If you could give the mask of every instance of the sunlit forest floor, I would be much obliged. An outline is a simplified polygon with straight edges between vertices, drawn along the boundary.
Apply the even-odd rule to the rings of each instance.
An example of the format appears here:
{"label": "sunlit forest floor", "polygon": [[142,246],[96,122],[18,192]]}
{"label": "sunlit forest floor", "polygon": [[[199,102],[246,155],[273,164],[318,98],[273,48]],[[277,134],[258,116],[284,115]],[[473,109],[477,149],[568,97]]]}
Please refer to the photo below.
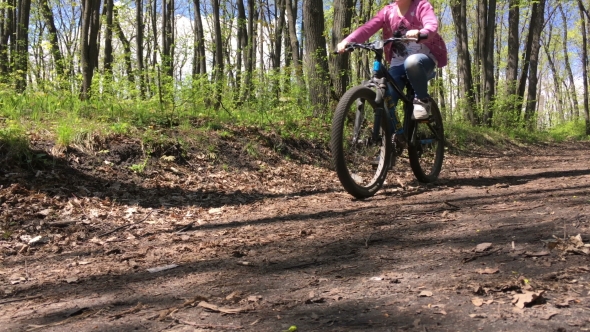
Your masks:
{"label": "sunlit forest floor", "polygon": [[279,138],[261,135],[256,146],[243,144],[239,139],[219,139],[216,148],[207,150],[168,146],[146,158],[140,141],[115,135],[90,148],[73,147],[61,151],[40,139],[32,142],[37,162],[28,165],[0,164],[0,220],[3,234],[0,240],[0,331],[227,331],[360,331],[578,331],[590,329],[590,142],[451,149],[447,155],[439,183],[427,186],[416,183],[403,157],[384,188],[372,199],[358,201],[344,192],[329,165],[329,151],[309,141],[282,141],[278,144],[265,144]]}

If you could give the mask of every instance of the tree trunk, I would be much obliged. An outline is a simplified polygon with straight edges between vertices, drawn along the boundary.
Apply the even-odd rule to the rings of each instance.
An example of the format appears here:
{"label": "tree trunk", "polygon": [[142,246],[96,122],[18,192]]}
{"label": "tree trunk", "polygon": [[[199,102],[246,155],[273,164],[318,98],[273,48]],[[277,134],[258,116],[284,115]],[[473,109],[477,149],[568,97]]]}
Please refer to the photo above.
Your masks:
{"label": "tree trunk", "polygon": [[308,70],[308,81],[310,100],[314,110],[314,115],[318,115],[323,114],[328,107],[329,97],[329,79],[326,49],[326,40],[324,34],[324,19],[323,2],[320,0],[304,0],[303,4],[304,26],[305,34],[306,66]]}
{"label": "tree trunk", "polygon": [[162,8],[163,13],[162,14],[162,64],[164,71],[168,77],[173,77],[174,67],[173,59],[174,57],[173,42],[174,44],[174,0],[164,0]]}
{"label": "tree trunk", "polygon": [[585,134],[590,136],[590,111],[588,95],[588,53],[587,49],[588,45],[587,36],[588,25],[590,25],[590,17],[582,1],[578,0],[578,4],[582,23],[582,58],[583,80],[583,103],[585,118]]}
{"label": "tree trunk", "polygon": [[219,109],[221,104],[222,90],[221,82],[222,84],[224,70],[223,53],[223,49],[221,29],[220,14],[220,0],[213,0],[212,3],[213,7],[214,25],[214,50],[215,64],[213,70],[213,75],[216,88],[215,94],[214,105],[213,105],[215,109]]}
{"label": "tree trunk", "polygon": [[569,59],[568,38],[567,40],[568,30],[568,20],[564,12],[562,4],[558,3],[558,8],[560,12],[562,20],[562,24],[563,34],[562,41],[564,57],[564,65],[568,76],[569,84],[569,88],[566,83],[564,79],[563,83],[565,86],[568,95],[571,100],[572,104],[570,107],[570,117],[573,119],[577,119],[579,116],[579,108],[578,104],[577,95],[574,78]]}
{"label": "tree trunk", "polygon": [[8,42],[13,38],[9,38],[14,35],[13,23],[13,18],[15,10],[15,0],[8,0],[5,5],[0,10],[2,20],[0,38],[0,80],[5,83],[7,82],[8,75],[10,71],[10,56],[11,46]]}
{"label": "tree trunk", "polygon": [[278,13],[277,21],[274,34],[274,44],[273,51],[271,55],[272,63],[272,68],[277,71],[281,65],[282,43],[282,39],[285,23],[285,4],[286,0],[277,0],[277,4],[279,12]]}
{"label": "tree trunk", "polygon": [[540,38],[543,27],[545,7],[545,0],[540,0],[532,6],[537,6],[537,12],[531,16],[530,33],[532,36],[530,58],[529,76],[528,85],[527,100],[525,110],[525,124],[530,128],[534,128],[535,124],[534,122],[537,97],[538,71],[538,65],[540,57]]}
{"label": "tree trunk", "polygon": [[472,125],[476,125],[476,119],[474,113],[475,100],[473,94],[473,82],[470,56],[468,43],[469,39],[466,20],[466,0],[456,0],[451,5],[451,9],[454,22],[457,45],[457,60],[458,76],[463,87],[460,91],[463,100],[465,112],[465,117]]}
{"label": "tree trunk", "polygon": [[30,16],[31,0],[20,0],[18,10],[18,22],[16,32],[16,40],[17,44],[15,62],[16,84],[16,88],[17,92],[23,92],[26,88],[27,84],[28,62],[29,52],[28,48],[29,46],[28,31]]}
{"label": "tree trunk", "polygon": [[[242,70],[244,54],[244,50],[248,44],[248,39],[247,22],[244,4],[243,0],[237,0],[238,18],[237,36],[236,61],[236,91],[240,92],[242,87]],[[241,103],[240,95],[238,95],[238,103]]]}
{"label": "tree trunk", "polygon": [[[332,34],[331,39],[331,49],[335,50],[338,43],[344,39],[347,34],[344,33],[350,28],[352,18],[353,0],[334,0],[334,9]],[[330,73],[333,89],[334,99],[339,100],[345,92],[350,80],[349,73],[350,65],[349,67],[350,53],[346,52],[338,55],[332,55],[330,58]]]}
{"label": "tree trunk", "polygon": [[244,88],[242,94],[242,101],[249,99],[252,88],[252,77],[254,68],[255,56],[255,47],[256,29],[255,20],[257,20],[257,11],[255,7],[255,0],[248,0],[248,6],[247,43],[245,55],[245,69]]}
{"label": "tree trunk", "polygon": [[554,87],[554,94],[557,98],[556,110],[560,116],[560,117],[564,118],[564,114],[563,107],[564,104],[563,99],[563,94],[560,88],[561,87],[560,80],[560,75],[558,71],[554,62],[554,57],[548,46],[552,38],[552,31],[553,26],[550,26],[547,36],[547,41],[543,43],[544,49],[549,65],[551,71],[551,75],[553,79]]}
{"label": "tree trunk", "polygon": [[296,16],[293,14],[297,12],[297,0],[286,0],[286,11],[288,27],[292,60],[295,71],[295,76],[299,84],[303,86],[302,71],[302,65],[300,56],[300,51],[299,42],[297,37],[296,22]]}
{"label": "tree trunk", "polygon": [[524,101],[524,95],[529,72],[530,63],[534,34],[533,32],[535,24],[532,22],[536,21],[536,18],[539,14],[539,3],[534,1],[532,5],[531,16],[531,21],[529,25],[529,32],[527,37],[527,41],[523,57],[523,65],[519,79],[517,91],[517,97],[515,110],[515,116],[517,120],[519,120],[522,112],[522,108]]}
{"label": "tree trunk", "polygon": [[60,85],[65,82],[65,75],[67,74],[64,70],[63,56],[60,50],[59,45],[58,37],[57,36],[58,32],[56,27],[54,18],[53,13],[48,4],[48,0],[41,0],[39,4],[41,13],[43,16],[48,29],[49,37],[49,41],[51,45],[51,53],[53,58],[57,76]]}
{"label": "tree trunk", "polygon": [[136,43],[136,70],[139,87],[140,98],[145,98],[146,92],[145,82],[144,77],[144,43],[143,38],[144,30],[143,7],[143,0],[135,0],[136,8],[136,24],[137,28]]}
{"label": "tree trunk", "polygon": [[193,0],[193,4],[195,16],[194,52],[193,67],[193,76],[206,75],[206,65],[205,42],[204,31],[201,14],[201,7],[200,0]]}
{"label": "tree trunk", "polygon": [[98,43],[97,43],[99,27],[99,22],[100,0],[84,0],[82,4],[82,16],[80,34],[80,65],[82,73],[82,84],[80,92],[80,100],[86,100],[90,95],[90,91],[94,70],[97,64],[98,58]]}
{"label": "tree trunk", "polygon": [[485,16],[483,16],[484,26],[480,28],[482,32],[483,41],[482,46],[482,53],[480,57],[482,63],[482,67],[481,71],[482,75],[482,95],[483,125],[492,126],[493,110],[493,101],[495,93],[494,64],[494,48],[496,11],[496,0],[482,0],[485,11]]}
{"label": "tree trunk", "polygon": [[133,76],[131,55],[132,53],[129,40],[125,36],[120,24],[119,11],[115,9],[114,14],[114,26],[118,37],[123,47],[123,52],[124,52],[123,56],[125,64],[126,71],[127,77],[130,83],[134,83]]}
{"label": "tree trunk", "polygon": [[113,27],[113,6],[114,8],[113,0],[105,0],[103,10],[103,15],[105,18],[106,27],[105,25],[104,50],[104,56],[103,61],[104,73],[112,75],[113,49],[112,43]]}
{"label": "tree trunk", "polygon": [[516,96],[517,88],[518,71],[519,49],[520,45],[519,40],[519,36],[520,0],[510,0],[509,3],[508,33],[507,56],[506,81],[505,89],[507,101],[505,112],[507,117],[513,114],[515,105],[514,99]]}

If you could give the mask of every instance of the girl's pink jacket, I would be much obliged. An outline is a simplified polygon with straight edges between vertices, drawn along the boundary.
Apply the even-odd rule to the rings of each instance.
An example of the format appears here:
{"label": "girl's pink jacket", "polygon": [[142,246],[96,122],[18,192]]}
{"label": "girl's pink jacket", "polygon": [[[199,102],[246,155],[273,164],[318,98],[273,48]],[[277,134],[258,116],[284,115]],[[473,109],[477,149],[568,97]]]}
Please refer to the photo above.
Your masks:
{"label": "girl's pink jacket", "polygon": [[[377,15],[346,37],[345,41],[350,42],[361,43],[366,41],[379,30],[383,28],[383,40],[387,39],[393,36],[393,32],[399,29],[401,24],[408,30],[418,29],[423,34],[428,34],[428,39],[419,41],[429,48],[432,54],[436,59],[439,68],[447,65],[448,57],[446,45],[443,39],[438,33],[438,20],[434,12],[432,5],[426,0],[413,0],[406,14],[403,18],[398,15],[398,5],[394,2],[386,6],[376,14]],[[392,55],[389,47],[385,49],[386,60],[390,60]]]}

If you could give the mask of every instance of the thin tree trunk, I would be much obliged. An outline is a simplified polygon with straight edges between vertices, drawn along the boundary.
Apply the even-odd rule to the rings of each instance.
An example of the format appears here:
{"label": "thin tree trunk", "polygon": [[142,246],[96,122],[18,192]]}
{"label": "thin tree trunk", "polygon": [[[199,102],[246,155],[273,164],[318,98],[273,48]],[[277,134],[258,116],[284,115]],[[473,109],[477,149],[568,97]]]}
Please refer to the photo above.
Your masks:
{"label": "thin tree trunk", "polygon": [[[240,92],[242,87],[242,71],[244,54],[244,50],[248,44],[248,39],[247,22],[244,4],[243,0],[237,0],[238,18],[237,39],[236,58],[236,91]],[[240,105],[242,101],[240,97],[242,94],[238,94],[237,98]]]}
{"label": "thin tree trunk", "polygon": [[[345,54],[333,55],[330,58],[330,73],[333,89],[333,96],[335,100],[339,100],[346,90],[350,81],[349,72],[349,64],[350,56],[347,51]],[[334,0],[334,9],[332,34],[331,39],[331,49],[334,50],[339,42],[345,38],[345,34],[342,32],[351,26],[353,5],[353,0]]]}
{"label": "thin tree trunk", "polygon": [[143,7],[143,0],[135,0],[136,8],[136,24],[137,28],[136,43],[136,72],[139,86],[139,90],[140,98],[145,98],[146,92],[145,82],[144,77],[144,47],[143,38],[144,30]]}
{"label": "thin tree trunk", "polygon": [[483,124],[487,126],[492,126],[493,110],[493,101],[495,92],[494,67],[494,34],[496,30],[496,0],[481,0],[480,7],[480,21],[481,23],[479,27],[480,31],[479,38],[480,45],[479,49],[480,53],[479,58],[481,62],[481,98],[482,116]]}
{"label": "thin tree trunk", "polygon": [[286,0],[277,0],[277,4],[279,12],[276,18],[277,21],[274,34],[274,44],[273,51],[271,54],[272,64],[272,68],[277,71],[280,68],[281,64],[282,44],[283,34],[285,23],[285,4]]}
{"label": "thin tree trunk", "polygon": [[39,4],[40,4],[40,10],[43,16],[48,29],[49,37],[49,41],[51,45],[51,53],[53,58],[57,76],[60,86],[65,82],[65,75],[67,74],[64,70],[63,56],[59,48],[58,33],[55,23],[53,13],[48,4],[48,0],[41,0]]}
{"label": "thin tree trunk", "polygon": [[114,8],[113,0],[105,0],[103,10],[103,15],[105,18],[106,27],[105,25],[104,49],[103,68],[105,73],[112,75],[113,49],[112,42],[113,30],[113,6]]}
{"label": "thin tree trunk", "polygon": [[303,85],[302,68],[300,53],[299,41],[297,37],[296,24],[296,16],[293,14],[297,12],[297,0],[286,0],[286,11],[288,27],[292,60],[293,58],[293,64],[295,71],[295,76],[298,82],[298,84]]}
{"label": "thin tree trunk", "polygon": [[222,37],[221,33],[220,10],[220,0],[212,0],[213,7],[214,25],[214,38],[215,40],[214,45],[214,49],[215,63],[213,71],[213,75],[216,88],[215,94],[214,105],[213,105],[215,109],[219,109],[221,102],[222,84],[224,70],[223,53]]}
{"label": "thin tree trunk", "polygon": [[162,8],[163,13],[162,14],[162,64],[165,72],[168,77],[172,78],[174,71],[174,52],[173,48],[174,40],[174,0],[164,0]]}
{"label": "thin tree trunk", "polygon": [[456,0],[451,6],[452,14],[455,28],[457,44],[457,61],[458,75],[463,87],[460,91],[465,110],[465,117],[472,125],[476,125],[476,119],[474,113],[475,100],[473,94],[473,83],[471,66],[471,62],[468,43],[469,37],[468,38],[466,19],[466,0]]}
{"label": "thin tree trunk", "polygon": [[530,58],[530,60],[527,100],[525,110],[525,123],[529,128],[533,128],[535,124],[532,122],[534,121],[537,98],[538,70],[538,65],[540,57],[540,37],[542,30],[544,21],[545,3],[546,0],[540,0],[535,4],[538,6],[536,15],[533,15],[531,21],[531,28],[532,40]]}
{"label": "thin tree trunk", "polygon": [[505,89],[507,101],[505,112],[507,117],[514,114],[515,101],[517,89],[519,50],[520,45],[519,38],[520,0],[510,0],[509,3],[508,42],[507,47],[507,54],[506,83]]}
{"label": "thin tree trunk", "polygon": [[194,13],[195,17],[195,30],[194,51],[193,70],[193,74],[195,77],[199,75],[206,75],[206,65],[205,42],[204,31],[201,14],[201,7],[200,0],[193,0]]}
{"label": "thin tree trunk", "polygon": [[256,29],[255,21],[257,18],[257,11],[255,7],[255,0],[248,0],[248,6],[247,43],[245,55],[245,71],[244,88],[242,94],[242,102],[250,98],[252,87],[252,77],[254,69],[255,57],[255,51]]}
{"label": "thin tree trunk", "polygon": [[320,0],[304,0],[303,11],[304,18],[306,59],[309,81],[308,80],[310,99],[314,109],[314,115],[318,115],[322,114],[328,109],[329,95],[329,78],[326,47],[326,42],[324,34],[324,19],[323,2]]}
{"label": "thin tree trunk", "polygon": [[80,34],[80,66],[82,73],[82,80],[83,80],[81,88],[80,97],[83,100],[87,99],[90,87],[92,75],[90,71],[91,65],[89,59],[89,33],[92,10],[92,0],[84,0],[82,3],[82,14]]}
{"label": "thin tree trunk", "polygon": [[[567,74],[569,82],[569,87],[566,86],[567,95],[571,98],[572,103],[570,111],[570,115],[572,119],[577,119],[579,116],[579,109],[577,97],[577,93],[575,85],[575,82],[569,58],[568,39],[567,40],[568,32],[568,20],[564,12],[562,4],[558,3],[558,8],[560,12],[562,20],[562,24],[563,34],[562,41],[564,57],[564,64]],[[564,86],[566,84],[565,79],[563,82]]]}
{"label": "thin tree trunk", "polygon": [[583,80],[583,103],[585,118],[585,131],[586,135],[590,135],[590,112],[589,101],[588,92],[589,94],[588,85],[588,53],[587,49],[588,45],[587,33],[590,23],[590,17],[582,1],[578,0],[578,4],[583,28],[582,29],[582,58]]}
{"label": "thin tree trunk", "polygon": [[23,92],[26,88],[27,84],[28,62],[29,52],[28,48],[29,46],[28,31],[30,16],[31,0],[19,0],[18,17],[18,23],[16,31],[16,39],[17,43],[15,64],[16,82],[16,90],[19,92]]}
{"label": "thin tree trunk", "polygon": [[132,53],[129,40],[125,36],[120,24],[119,11],[115,9],[114,14],[114,21],[113,23],[118,37],[123,47],[124,54],[123,55],[127,77],[130,83],[134,83],[133,75],[131,55]]}
{"label": "thin tree trunk", "polygon": [[565,116],[563,109],[563,94],[560,88],[561,87],[560,80],[560,75],[557,70],[553,59],[554,59],[548,45],[552,38],[552,31],[553,26],[550,26],[547,37],[547,41],[543,43],[544,50],[547,58],[552,75],[554,85],[555,93],[556,98],[557,96],[557,101],[556,110],[561,117]]}
{"label": "thin tree trunk", "polygon": [[12,46],[14,38],[15,32],[14,28],[15,24],[16,0],[7,0],[6,5],[1,8],[2,12],[2,31],[0,45],[0,79],[6,84],[8,81],[9,73],[12,71],[10,54],[15,50]]}

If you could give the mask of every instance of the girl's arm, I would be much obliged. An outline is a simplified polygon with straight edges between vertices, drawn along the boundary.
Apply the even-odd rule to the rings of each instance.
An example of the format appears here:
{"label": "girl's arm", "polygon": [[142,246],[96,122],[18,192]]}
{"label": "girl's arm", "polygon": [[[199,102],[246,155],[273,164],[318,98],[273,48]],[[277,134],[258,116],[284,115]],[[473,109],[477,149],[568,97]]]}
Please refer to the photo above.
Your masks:
{"label": "girl's arm", "polygon": [[385,21],[385,17],[384,13],[386,8],[383,8],[370,20],[358,28],[343,40],[343,42],[351,43],[349,42],[361,43],[365,42],[383,27]]}
{"label": "girl's arm", "polygon": [[423,34],[428,34],[433,33],[438,31],[438,20],[435,14],[432,5],[427,1],[423,1],[419,6],[417,11],[418,17],[422,23],[423,27],[419,32]]}

